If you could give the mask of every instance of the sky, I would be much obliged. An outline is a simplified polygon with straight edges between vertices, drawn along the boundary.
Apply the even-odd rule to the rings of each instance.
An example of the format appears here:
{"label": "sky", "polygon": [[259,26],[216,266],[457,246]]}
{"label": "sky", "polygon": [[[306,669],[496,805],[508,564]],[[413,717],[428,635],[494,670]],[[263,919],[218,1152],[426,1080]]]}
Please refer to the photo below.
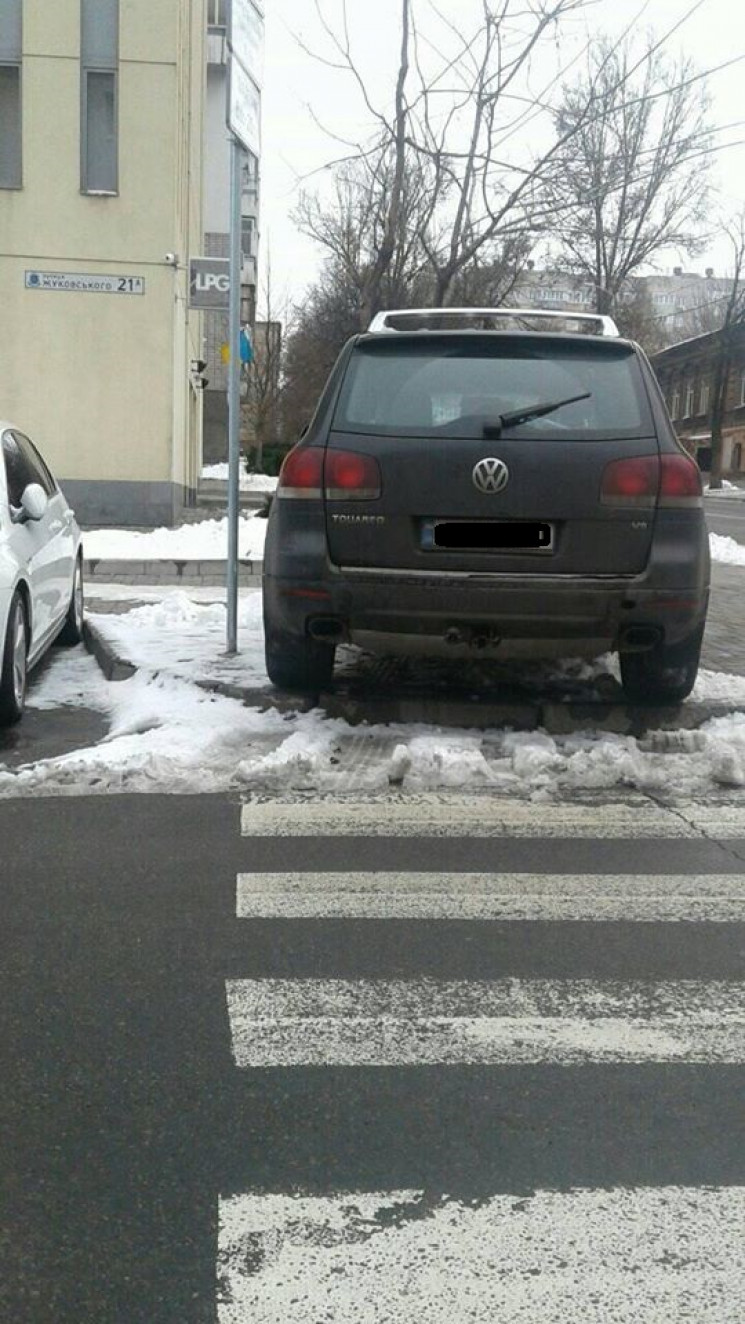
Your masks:
{"label": "sky", "polygon": [[[303,289],[317,276],[323,256],[316,246],[299,233],[290,216],[301,190],[328,187],[329,171],[323,167],[349,150],[338,139],[366,140],[374,123],[349,74],[331,69],[307,52],[332,55],[311,0],[267,0],[267,41],[263,106],[261,258],[265,284],[269,260],[274,308],[301,300]],[[564,62],[584,44],[587,34],[618,34],[632,23],[641,35],[651,28],[659,36],[679,25],[667,42],[669,52],[689,55],[701,69],[711,69],[742,56],[740,62],[711,75],[709,85],[717,144],[734,144],[715,153],[714,174],[719,206],[730,212],[745,206],[745,6],[734,0],[596,0],[586,16],[561,38],[561,49],[550,48],[533,64],[532,79],[536,91],[555,78],[559,60]],[[352,48],[377,103],[389,107],[398,52],[400,0],[347,0]],[[706,252],[691,261],[672,252],[664,253],[659,269],[665,271],[682,262],[686,269],[701,271],[712,265],[718,275],[726,273],[730,250],[720,231],[715,230]],[[480,0],[439,0],[440,13],[464,32],[480,9]],[[327,19],[338,27],[342,0],[321,0]],[[429,0],[415,0],[421,11]],[[442,42],[455,40],[441,31]]]}

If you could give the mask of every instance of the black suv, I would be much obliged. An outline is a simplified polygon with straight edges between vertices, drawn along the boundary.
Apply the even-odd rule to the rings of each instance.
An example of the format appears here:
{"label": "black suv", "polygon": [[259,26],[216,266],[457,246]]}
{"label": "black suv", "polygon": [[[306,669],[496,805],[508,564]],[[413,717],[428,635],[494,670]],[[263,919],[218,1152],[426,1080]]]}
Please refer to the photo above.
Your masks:
{"label": "black suv", "polygon": [[620,338],[608,318],[503,309],[394,312],[378,316],[368,332],[346,343],[305,436],[285,459],[268,525],[263,580],[267,671],[277,686],[317,691],[331,680],[336,644],[349,641],[379,653],[494,659],[594,656],[616,649],[625,692],[636,701],[677,702],[689,695],[696,677],[709,593],[709,554],[699,471],[678,442],[651,367],[639,346]]}

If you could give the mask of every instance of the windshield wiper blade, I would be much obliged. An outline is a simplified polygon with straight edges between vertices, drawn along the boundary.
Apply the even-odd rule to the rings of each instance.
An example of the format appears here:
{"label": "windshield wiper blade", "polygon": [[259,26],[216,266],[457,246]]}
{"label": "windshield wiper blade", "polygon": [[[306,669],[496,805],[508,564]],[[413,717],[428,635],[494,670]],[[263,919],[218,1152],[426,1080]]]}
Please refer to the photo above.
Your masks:
{"label": "windshield wiper blade", "polygon": [[591,398],[592,393],[588,391],[583,393],[556,401],[539,404],[508,412],[499,416],[498,421],[486,423],[484,427],[484,437],[498,437],[503,428],[518,426],[533,419],[547,415],[567,405]]}

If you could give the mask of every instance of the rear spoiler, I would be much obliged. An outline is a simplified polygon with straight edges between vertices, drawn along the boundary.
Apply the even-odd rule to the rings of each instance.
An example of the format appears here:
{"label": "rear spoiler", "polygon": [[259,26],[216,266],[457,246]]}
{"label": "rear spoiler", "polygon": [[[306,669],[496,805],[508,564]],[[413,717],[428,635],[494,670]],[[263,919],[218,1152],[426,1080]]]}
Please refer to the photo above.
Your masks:
{"label": "rear spoiler", "polygon": [[518,323],[521,330],[536,331],[546,330],[554,332],[574,328],[581,333],[610,337],[619,337],[619,331],[613,319],[605,315],[518,308],[503,307],[495,309],[481,308],[448,308],[393,310],[378,313],[368,328],[368,334],[386,334],[411,331],[462,330],[489,330],[512,329],[499,323]]}

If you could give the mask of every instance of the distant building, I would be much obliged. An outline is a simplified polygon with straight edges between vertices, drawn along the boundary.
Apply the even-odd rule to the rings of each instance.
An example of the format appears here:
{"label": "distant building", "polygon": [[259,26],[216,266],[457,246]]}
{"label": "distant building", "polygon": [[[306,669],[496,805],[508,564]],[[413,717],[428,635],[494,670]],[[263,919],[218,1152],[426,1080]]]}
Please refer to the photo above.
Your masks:
{"label": "distant building", "polygon": [[[621,303],[644,296],[648,302],[650,314],[660,325],[660,330],[665,340],[673,341],[704,327],[707,317],[717,317],[717,310],[723,310],[731,288],[731,280],[716,277],[711,267],[702,275],[675,268],[671,274],[657,274],[630,278],[619,297]],[[537,269],[528,263],[527,269],[520,276],[509,297],[509,303],[515,306],[524,305],[570,312],[591,312],[595,305],[595,290],[592,282],[582,277],[551,269]]]}
{"label": "distant building", "polygon": [[169,524],[194,497],[201,446],[202,397],[190,366],[202,353],[202,318],[188,308],[188,258],[202,249],[202,135],[206,36],[203,5],[184,0],[148,0],[147,6],[117,0],[0,0],[0,415],[12,418],[39,443],[85,523]]}
{"label": "distant building", "polygon": [[[711,448],[710,405],[720,341],[715,331],[676,344],[652,357],[652,363],[663,391],[679,439],[705,472],[711,467]],[[732,329],[731,363],[728,380],[725,415],[723,421],[723,472],[736,476],[745,472],[745,324]]]}
{"label": "distant building", "polygon": [[[207,72],[204,129],[204,156],[205,164],[203,209],[204,251],[207,256],[228,257],[230,241],[230,142],[226,124],[227,82],[227,0],[207,0]],[[228,314],[209,312],[204,315],[204,356],[208,384],[204,394],[204,423],[203,450],[205,463],[224,461],[227,457],[228,437],[227,391],[228,387]],[[259,196],[258,162],[247,154],[245,161],[242,196],[242,323],[253,327],[256,315]]]}

